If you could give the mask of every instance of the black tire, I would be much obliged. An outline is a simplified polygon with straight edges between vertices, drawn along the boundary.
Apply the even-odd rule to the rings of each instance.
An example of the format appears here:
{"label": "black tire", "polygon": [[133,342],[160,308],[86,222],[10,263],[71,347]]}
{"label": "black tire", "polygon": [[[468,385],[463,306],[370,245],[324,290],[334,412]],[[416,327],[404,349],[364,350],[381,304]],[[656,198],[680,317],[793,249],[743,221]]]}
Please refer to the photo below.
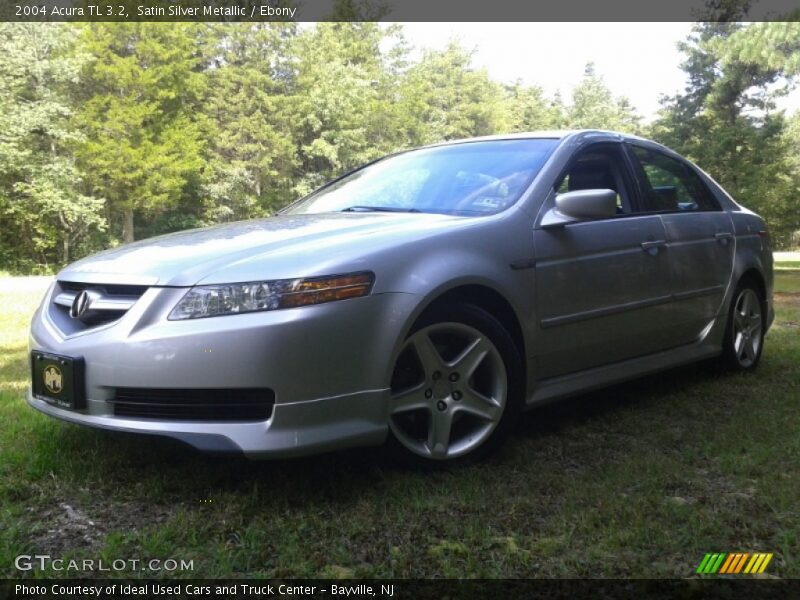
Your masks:
{"label": "black tire", "polygon": [[[505,369],[506,381],[506,391],[502,414],[493,429],[480,444],[461,455],[446,458],[421,455],[409,449],[395,434],[395,430],[401,432],[401,425],[390,415],[391,426],[386,446],[390,456],[405,466],[428,469],[450,468],[472,463],[488,456],[498,449],[508,436],[522,409],[524,400],[523,364],[519,351],[511,336],[499,321],[484,309],[471,304],[462,303],[427,312],[417,321],[406,339],[406,345],[420,331],[434,329],[438,327],[445,329],[451,324],[460,324],[476,330],[493,344]],[[403,353],[396,362],[392,384],[394,388],[402,368]],[[428,418],[433,419],[437,397],[431,397],[430,414]],[[420,361],[419,366],[425,371]]]}
{"label": "black tire", "polygon": [[[760,285],[748,278],[740,281],[734,293],[728,316],[723,342],[723,349],[718,365],[725,371],[731,372],[744,371],[752,371],[756,369],[760,361],[764,345],[764,337],[766,330],[766,303]],[[745,306],[749,298],[751,309]],[[749,328],[749,335],[742,328]],[[755,314],[753,310],[757,311],[757,320]]]}

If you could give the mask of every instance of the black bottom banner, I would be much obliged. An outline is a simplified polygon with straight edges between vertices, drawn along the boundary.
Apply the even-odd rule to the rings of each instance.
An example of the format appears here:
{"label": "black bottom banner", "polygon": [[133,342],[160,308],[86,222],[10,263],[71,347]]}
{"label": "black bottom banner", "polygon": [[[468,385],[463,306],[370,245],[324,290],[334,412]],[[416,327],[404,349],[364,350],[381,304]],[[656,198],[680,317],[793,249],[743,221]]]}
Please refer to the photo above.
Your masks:
{"label": "black bottom banner", "polygon": [[280,599],[410,599],[474,599],[508,600],[537,598],[558,599],[578,598],[609,599],[675,598],[680,599],[735,598],[800,598],[800,580],[752,579],[619,580],[605,579],[544,580],[540,579],[495,580],[411,579],[379,580],[212,580],[208,579],[180,580],[27,579],[0,581],[0,596],[3,600],[95,598],[105,600],[125,600],[133,598],[165,598],[250,600],[271,598]]}

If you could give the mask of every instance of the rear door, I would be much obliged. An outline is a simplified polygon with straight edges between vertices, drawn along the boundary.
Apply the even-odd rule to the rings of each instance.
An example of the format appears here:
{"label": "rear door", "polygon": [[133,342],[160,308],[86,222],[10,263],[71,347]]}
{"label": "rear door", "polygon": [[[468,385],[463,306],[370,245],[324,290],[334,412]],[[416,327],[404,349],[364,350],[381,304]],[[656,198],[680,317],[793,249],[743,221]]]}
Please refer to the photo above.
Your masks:
{"label": "rear door", "polygon": [[637,207],[634,178],[620,142],[590,146],[576,155],[556,182],[547,203],[552,206],[555,193],[584,189],[610,188],[618,193],[617,215],[609,218],[563,224],[556,227],[536,227],[534,234],[537,261],[535,290],[539,325],[536,348],[537,377],[546,378],[608,364],[660,350],[668,344],[671,325],[668,320],[671,299],[670,266],[666,252],[666,234],[660,214],[641,214]]}
{"label": "rear door", "polygon": [[659,215],[664,224],[668,243],[667,252],[671,274],[674,315],[669,318],[674,324],[672,345],[687,344],[697,339],[708,325],[722,310],[722,302],[732,272],[735,240],[732,223],[728,213],[722,210],[717,201],[702,180],[688,163],[652,148],[633,144],[628,145],[638,179],[646,211]]}

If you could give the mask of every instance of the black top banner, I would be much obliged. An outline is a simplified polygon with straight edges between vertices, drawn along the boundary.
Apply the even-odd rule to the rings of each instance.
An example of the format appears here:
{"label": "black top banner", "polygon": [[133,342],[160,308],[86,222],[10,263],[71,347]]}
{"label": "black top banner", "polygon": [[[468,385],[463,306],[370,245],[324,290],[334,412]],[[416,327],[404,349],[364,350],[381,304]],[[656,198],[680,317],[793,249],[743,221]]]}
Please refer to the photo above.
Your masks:
{"label": "black top banner", "polygon": [[398,22],[568,22],[597,21],[601,22],[704,21],[800,21],[800,5],[796,0],[467,0],[1,0],[0,5],[0,20],[24,22],[112,21],[117,22],[238,22],[245,21],[260,22],[375,21]]}

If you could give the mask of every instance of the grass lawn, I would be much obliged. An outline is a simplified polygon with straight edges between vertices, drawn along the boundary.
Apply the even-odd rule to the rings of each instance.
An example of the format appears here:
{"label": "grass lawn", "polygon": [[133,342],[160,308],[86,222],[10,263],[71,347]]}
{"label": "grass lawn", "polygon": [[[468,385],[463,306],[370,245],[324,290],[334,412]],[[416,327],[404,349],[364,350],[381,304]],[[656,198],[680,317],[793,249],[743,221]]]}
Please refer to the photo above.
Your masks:
{"label": "grass lawn", "polygon": [[690,577],[706,552],[775,552],[768,574],[800,578],[800,270],[778,272],[777,320],[767,339],[763,363],[754,375],[712,376],[701,366],[684,368],[587,395],[528,413],[514,436],[495,459],[451,473],[416,473],[393,467],[372,450],[357,450],[293,461],[271,462],[207,458],[168,440],[111,434],[54,421],[28,408],[22,397],[28,378],[26,328],[42,291],[16,291],[12,281],[0,289],[0,576],[19,577],[12,563],[18,554],[45,554],[67,558],[174,558],[194,561],[194,576],[471,577]]}
{"label": "grass lawn", "polygon": [[775,291],[778,293],[800,293],[800,264],[796,270],[776,270],[776,282]]}

